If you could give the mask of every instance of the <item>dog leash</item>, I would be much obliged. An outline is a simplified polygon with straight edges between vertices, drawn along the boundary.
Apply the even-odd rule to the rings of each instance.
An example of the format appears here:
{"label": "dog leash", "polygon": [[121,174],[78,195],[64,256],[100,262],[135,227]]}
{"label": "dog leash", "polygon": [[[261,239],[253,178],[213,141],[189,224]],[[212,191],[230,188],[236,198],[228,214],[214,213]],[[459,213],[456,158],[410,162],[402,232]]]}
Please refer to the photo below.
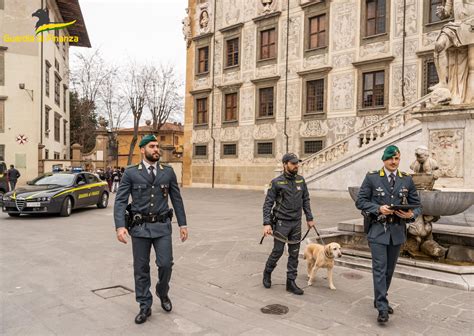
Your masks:
{"label": "dog leash", "polygon": [[[278,237],[273,234],[270,234],[274,237],[273,238],[281,242],[291,245],[297,244],[302,242],[307,236],[308,235],[311,228],[308,228],[308,229],[305,234],[301,239],[297,241],[293,241],[289,240],[286,238],[282,238]],[[326,245],[315,225],[311,227],[315,230],[315,231],[319,239],[323,245]],[[263,235],[260,241],[260,244],[262,244],[265,237],[265,235]],[[280,233],[276,231],[274,231],[277,233]]]}
{"label": "dog leash", "polygon": [[324,239],[323,241],[322,237],[316,227],[316,226],[311,227],[314,228],[315,231],[318,237],[323,245],[327,245],[324,243]]}
{"label": "dog leash", "polygon": [[[306,238],[310,231],[310,228],[309,228],[301,239],[297,241],[288,240],[286,237],[282,238],[274,235],[276,234],[271,234],[273,237],[275,239],[286,244],[291,245],[299,244],[300,243]],[[265,237],[265,235],[263,235],[260,241],[260,244],[262,244]],[[279,232],[275,231],[275,233],[281,234]]]}

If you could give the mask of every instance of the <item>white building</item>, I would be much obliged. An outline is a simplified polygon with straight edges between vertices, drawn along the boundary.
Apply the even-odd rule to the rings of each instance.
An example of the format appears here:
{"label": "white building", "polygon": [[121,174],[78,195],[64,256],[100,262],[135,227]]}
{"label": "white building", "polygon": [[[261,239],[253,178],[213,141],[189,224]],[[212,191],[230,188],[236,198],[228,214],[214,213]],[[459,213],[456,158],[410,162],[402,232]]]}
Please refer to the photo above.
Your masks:
{"label": "white building", "polygon": [[[0,0],[0,160],[4,160],[8,166],[13,163],[22,175],[21,184],[50,168],[54,163],[61,164],[70,158],[69,127],[69,46],[90,47],[90,43],[78,0],[7,0]],[[51,23],[64,23],[77,21],[66,29],[52,30],[35,35],[36,24],[41,16],[41,8],[49,10],[49,19]],[[42,36],[43,42],[37,40]]]}

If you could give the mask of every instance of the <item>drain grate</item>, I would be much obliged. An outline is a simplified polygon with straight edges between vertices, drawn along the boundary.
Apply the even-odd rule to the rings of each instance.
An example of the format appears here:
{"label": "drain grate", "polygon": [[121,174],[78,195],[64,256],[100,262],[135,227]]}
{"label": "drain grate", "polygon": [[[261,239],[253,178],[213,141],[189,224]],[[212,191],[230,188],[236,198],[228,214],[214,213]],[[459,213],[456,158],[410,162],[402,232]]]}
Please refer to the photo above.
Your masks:
{"label": "drain grate", "polygon": [[363,275],[362,275],[358,273],[350,272],[346,272],[341,274],[344,278],[351,280],[359,280],[363,278]]}
{"label": "drain grate", "polygon": [[288,314],[289,308],[283,305],[277,304],[272,304],[261,308],[261,312],[265,314],[280,315]]}
{"label": "drain grate", "polygon": [[127,295],[134,292],[130,289],[121,285],[117,285],[117,286],[108,287],[92,290],[93,293],[105,299],[126,295]]}

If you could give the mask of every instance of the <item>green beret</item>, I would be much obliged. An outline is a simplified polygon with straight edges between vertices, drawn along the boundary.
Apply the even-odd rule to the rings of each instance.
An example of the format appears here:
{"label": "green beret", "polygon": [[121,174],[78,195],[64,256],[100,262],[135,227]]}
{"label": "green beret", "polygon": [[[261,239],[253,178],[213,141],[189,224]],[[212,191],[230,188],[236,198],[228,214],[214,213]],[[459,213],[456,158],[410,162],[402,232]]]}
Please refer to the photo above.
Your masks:
{"label": "green beret", "polygon": [[140,142],[139,145],[140,149],[141,148],[148,144],[149,142],[154,141],[158,141],[154,134],[150,134],[145,136],[144,136]]}
{"label": "green beret", "polygon": [[391,145],[387,147],[386,147],[383,154],[382,159],[382,161],[386,161],[386,160],[390,159],[398,153],[400,153],[400,151],[397,146]]}

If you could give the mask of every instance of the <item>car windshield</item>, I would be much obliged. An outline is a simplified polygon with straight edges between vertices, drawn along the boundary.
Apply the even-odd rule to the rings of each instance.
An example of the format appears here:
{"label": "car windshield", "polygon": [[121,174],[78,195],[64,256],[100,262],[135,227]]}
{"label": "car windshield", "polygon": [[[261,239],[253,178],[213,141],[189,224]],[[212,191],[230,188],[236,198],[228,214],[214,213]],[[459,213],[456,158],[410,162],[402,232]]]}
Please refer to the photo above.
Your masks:
{"label": "car windshield", "polygon": [[52,174],[54,175],[49,175],[40,177],[33,182],[33,185],[51,185],[68,186],[72,184],[74,180],[75,176],[76,175],[70,174]]}

